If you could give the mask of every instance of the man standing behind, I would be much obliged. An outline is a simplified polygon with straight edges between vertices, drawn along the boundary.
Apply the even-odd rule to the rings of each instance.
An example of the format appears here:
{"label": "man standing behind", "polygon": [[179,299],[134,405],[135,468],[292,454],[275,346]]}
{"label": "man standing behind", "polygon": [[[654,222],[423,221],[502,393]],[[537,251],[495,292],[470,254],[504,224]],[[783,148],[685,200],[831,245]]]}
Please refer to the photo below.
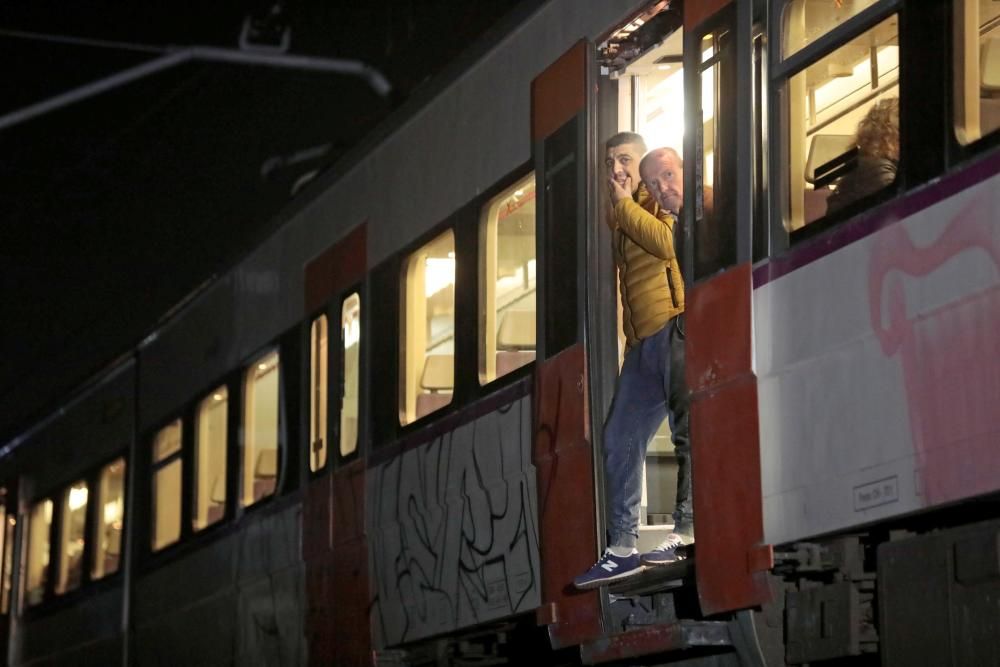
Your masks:
{"label": "man standing behind", "polygon": [[[641,136],[623,131],[606,141],[606,165],[612,210],[608,223],[612,227],[615,259],[619,274],[627,349],[604,432],[608,548],[597,563],[573,581],[578,588],[592,588],[635,574],[646,566],[676,561],[676,548],[693,540],[693,520],[690,493],[690,449],[688,441],[688,395],[684,382],[683,281],[675,251],[674,237],[683,196],[682,160],[673,148],[656,149],[641,162],[651,190],[640,182],[640,159],[646,148]],[[637,548],[642,469],[648,444],[665,417],[669,419],[679,467],[674,531],[656,549],[640,556]]]}

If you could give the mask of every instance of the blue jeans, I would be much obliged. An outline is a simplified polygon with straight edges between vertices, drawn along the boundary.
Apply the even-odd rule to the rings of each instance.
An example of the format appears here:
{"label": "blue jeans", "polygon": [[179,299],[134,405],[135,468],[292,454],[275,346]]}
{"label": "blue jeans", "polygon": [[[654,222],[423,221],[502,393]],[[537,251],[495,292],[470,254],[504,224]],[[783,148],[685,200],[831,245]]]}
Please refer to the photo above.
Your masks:
{"label": "blue jeans", "polygon": [[669,421],[678,464],[676,505],[674,513],[675,532],[691,535],[693,531],[693,511],[691,499],[691,474],[688,417],[689,398],[684,379],[684,342],[683,319],[683,315],[672,319],[657,333],[645,339],[627,352],[617,383],[614,399],[604,430],[604,446],[607,510],[608,545],[634,548],[638,535],[639,508],[641,499],[641,472],[649,442],[666,417]]}

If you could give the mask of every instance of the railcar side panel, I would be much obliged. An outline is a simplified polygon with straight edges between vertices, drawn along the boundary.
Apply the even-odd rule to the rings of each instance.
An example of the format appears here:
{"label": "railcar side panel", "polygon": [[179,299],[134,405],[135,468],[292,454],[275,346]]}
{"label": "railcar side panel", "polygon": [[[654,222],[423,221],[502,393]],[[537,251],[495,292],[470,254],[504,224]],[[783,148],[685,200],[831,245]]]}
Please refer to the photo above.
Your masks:
{"label": "railcar side panel", "polygon": [[132,622],[135,634],[135,662],[139,665],[183,664],[226,665],[304,664],[306,656],[302,611],[305,607],[304,574],[300,553],[301,533],[301,509],[297,503],[286,503],[281,507],[262,508],[232,533],[190,553],[181,554],[138,578],[135,585]]}
{"label": "railcar side panel", "polygon": [[1000,336],[1000,228],[995,215],[1000,206],[1000,156],[994,156],[902,200],[888,204],[789,255],[787,259],[761,268],[755,276],[756,363],[759,377],[765,538],[774,544],[833,531],[1000,489],[1000,411]]}
{"label": "railcar side panel", "polygon": [[[22,476],[19,492],[22,518],[31,504],[90,473],[98,462],[127,454],[133,435],[135,408],[135,364],[128,360],[20,446],[15,464],[28,473]],[[122,656],[123,591],[120,573],[99,584],[101,591],[77,598],[56,609],[35,611],[28,610],[17,618],[12,635],[11,664],[38,664],[48,661],[64,664],[112,664]],[[23,589],[24,577],[16,577],[15,590]],[[26,522],[21,521],[21,530],[25,531]]]}
{"label": "railcar side panel", "polygon": [[538,544],[536,475],[531,456],[532,400],[528,394],[405,451],[368,471],[366,502],[370,548],[372,630],[376,647],[391,646],[532,610],[539,606],[541,589]]}

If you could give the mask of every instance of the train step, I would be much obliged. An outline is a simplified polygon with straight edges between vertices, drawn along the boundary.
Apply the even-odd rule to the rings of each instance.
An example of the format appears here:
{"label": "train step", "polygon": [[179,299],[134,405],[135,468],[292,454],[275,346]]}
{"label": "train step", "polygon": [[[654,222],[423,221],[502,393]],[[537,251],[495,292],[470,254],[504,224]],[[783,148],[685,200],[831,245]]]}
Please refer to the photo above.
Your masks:
{"label": "train step", "polygon": [[662,623],[611,635],[589,643],[581,645],[581,662],[585,665],[592,665],[635,658],[652,654],[699,647],[728,647],[733,645],[729,623],[722,621],[707,621],[680,620],[670,623]]}
{"label": "train step", "polygon": [[624,596],[645,595],[667,591],[685,586],[694,582],[694,545],[686,545],[677,551],[684,559],[668,564],[648,567],[638,574],[619,581],[614,582],[608,586],[608,594],[615,596]]}

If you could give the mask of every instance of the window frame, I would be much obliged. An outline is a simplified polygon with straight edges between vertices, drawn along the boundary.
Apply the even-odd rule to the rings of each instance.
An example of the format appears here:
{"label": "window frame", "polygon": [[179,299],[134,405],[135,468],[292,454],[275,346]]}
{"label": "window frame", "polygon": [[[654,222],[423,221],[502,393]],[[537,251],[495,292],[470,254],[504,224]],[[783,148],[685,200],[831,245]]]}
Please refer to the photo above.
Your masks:
{"label": "window frame", "polygon": [[[542,267],[538,253],[540,218],[538,211],[538,177],[532,162],[513,171],[472,202],[476,209],[476,221],[475,225],[476,243],[475,271],[476,275],[475,308],[477,326],[475,335],[476,357],[476,385],[481,393],[491,391],[530,373],[538,361],[540,324],[538,318],[540,307],[540,298],[538,281]],[[487,279],[484,258],[484,254],[487,250],[486,230],[489,225],[488,214],[489,207],[518,184],[530,177],[534,180],[535,196],[535,241],[534,245],[536,268],[535,299],[536,332],[535,359],[502,375],[496,375],[490,380],[484,380],[485,373],[483,369],[484,341],[486,321],[486,303]]]}
{"label": "window frame", "polygon": [[[22,613],[31,609],[36,609],[43,606],[54,598],[54,582],[53,571],[57,557],[54,546],[56,542],[56,515],[58,504],[53,497],[52,493],[40,495],[29,503],[23,524],[25,534],[21,539],[23,543],[21,554],[25,564],[20,568],[23,573],[23,577],[19,587],[20,604],[18,606]],[[31,543],[33,531],[33,516],[35,509],[45,502],[50,503],[51,509],[47,539],[47,562],[45,566],[44,582],[41,588],[41,596],[36,602],[30,602],[28,596],[29,592],[28,583],[32,575],[31,564]]]}
{"label": "window frame", "polygon": [[[751,54],[751,9],[747,3],[732,3],[684,35],[685,100],[702,100],[704,76],[710,71],[726,64],[725,74],[733,89],[730,93],[735,97],[732,105],[719,103],[721,80],[718,68],[713,76],[713,100],[716,107],[712,116],[713,144],[730,145],[720,161],[717,151],[713,151],[712,171],[713,211],[711,219],[705,210],[704,137],[704,119],[701,104],[686,104],[685,115],[686,125],[697,129],[687,134],[684,141],[684,204],[679,222],[684,223],[682,255],[679,261],[686,288],[750,259],[751,232],[749,211],[753,176],[748,169],[739,169],[739,164],[750,164],[754,158],[751,146],[755,110],[751,104],[753,90],[751,57],[739,58],[739,53]],[[708,222],[713,222],[714,234],[719,245],[715,254],[702,259],[698,256]],[[713,41],[713,54],[703,60],[702,44],[705,38],[716,33],[729,33],[723,50],[718,49],[718,35]],[[726,203],[729,211],[722,211],[722,202]]]}
{"label": "window frame", "polygon": [[[116,454],[103,459],[80,474],[66,477],[70,480],[51,487],[47,491],[28,503],[28,510],[24,516],[14,516],[22,534],[15,533],[15,542],[12,547],[17,547],[17,552],[12,552],[12,559],[20,559],[20,565],[11,571],[11,595],[7,614],[15,609],[29,617],[50,606],[88,594],[97,587],[114,585],[123,574],[126,543],[125,536],[129,528],[128,496],[130,488],[129,471],[131,463],[128,450],[122,449]],[[119,460],[125,467],[122,483],[122,535],[119,564],[115,571],[96,578],[93,573],[93,564],[98,554],[95,536],[98,507],[97,499],[102,470]],[[62,499],[71,487],[80,483],[86,484],[88,493],[83,532],[84,543],[79,584],[60,592],[58,588],[59,571],[63,553],[62,536],[67,518]],[[44,501],[52,502],[52,514],[48,532],[48,573],[41,600],[29,605],[27,598],[31,522],[30,517],[32,509]]]}
{"label": "window frame", "polygon": [[[185,479],[190,473],[190,456],[185,454],[186,444],[191,438],[190,411],[181,411],[162,421],[159,426],[151,430],[151,434],[145,441],[149,460],[148,475],[147,510],[148,518],[145,545],[149,553],[155,556],[170,550],[184,542],[189,530],[186,526],[189,522],[185,520],[190,511]],[[181,465],[180,496],[178,500],[180,529],[177,539],[158,548],[154,547],[156,499],[156,475],[160,471],[179,459]],[[156,439],[160,432],[176,422],[180,422],[181,430],[180,447],[162,460],[155,461],[154,448]],[[185,429],[185,421],[190,425]]]}
{"label": "window frame", "polygon": [[949,165],[956,165],[989,151],[1000,146],[1000,127],[986,134],[983,134],[977,139],[964,143],[958,138],[958,121],[956,93],[958,83],[955,78],[955,57],[958,46],[958,26],[954,25],[959,3],[965,0],[951,0],[946,6],[948,31],[947,84],[947,94],[949,102],[947,109],[948,118],[946,120],[948,143]]}
{"label": "window frame", "polygon": [[100,493],[101,477],[104,470],[111,465],[120,460],[125,468],[122,483],[122,513],[121,520],[122,524],[118,566],[114,572],[107,573],[99,577],[94,576],[94,564],[98,555],[97,551],[98,547],[95,541],[96,532],[100,526],[98,513],[99,509],[97,503],[93,503],[94,507],[89,509],[88,524],[86,540],[87,544],[86,548],[90,561],[87,569],[85,582],[93,583],[107,581],[121,575],[124,569],[125,551],[127,545],[126,536],[128,530],[129,510],[128,496],[129,492],[129,479],[131,464],[128,451],[123,451],[119,454],[108,458],[95,467],[86,477],[94,488],[93,496],[101,500]]}
{"label": "window frame", "polygon": [[[277,341],[262,348],[240,367],[240,380],[239,441],[236,471],[237,478],[235,503],[241,512],[247,512],[264,505],[281,495],[287,475],[287,444],[285,436],[286,422],[284,402],[285,393],[284,388],[286,355],[282,345]],[[257,365],[272,354],[277,355],[275,448],[276,466],[273,491],[249,503],[244,502],[246,471],[244,467],[246,463],[248,426],[248,377]]]}
{"label": "window frame", "polygon": [[[333,320],[330,304],[311,314],[306,320],[306,331],[303,338],[307,341],[308,354],[304,356],[309,370],[304,379],[308,406],[305,411],[307,423],[307,427],[304,440],[306,445],[305,456],[305,469],[310,480],[319,477],[331,468],[331,454],[333,438],[332,419],[334,406],[331,397],[333,385],[332,378],[336,367],[331,354],[331,329],[330,325]],[[322,318],[326,319],[327,346],[324,383],[325,423],[321,436],[324,442],[325,456],[322,464],[315,469],[312,468],[312,449],[314,442],[312,435],[314,412],[313,393],[315,389],[313,378],[314,367],[313,352],[313,325]]]}
{"label": "window frame", "polygon": [[15,597],[18,587],[14,577],[15,547],[17,540],[17,531],[19,526],[23,524],[18,514],[18,495],[16,479],[7,483],[0,485],[4,492],[2,498],[4,513],[2,544],[0,551],[0,618],[8,617],[16,607]]}
{"label": "window frame", "polygon": [[[398,295],[396,309],[398,314],[394,333],[395,347],[394,357],[397,361],[398,376],[395,388],[396,424],[400,429],[412,428],[417,424],[425,424],[453,411],[457,404],[459,375],[459,354],[463,336],[459,337],[459,305],[461,300],[459,294],[460,277],[459,266],[467,260],[461,250],[459,227],[452,216],[448,221],[400,252],[396,278]],[[423,415],[417,415],[414,407],[414,418],[406,421],[408,397],[406,384],[409,380],[405,368],[409,361],[406,355],[410,345],[405,328],[405,320],[407,316],[407,279],[411,268],[409,264],[418,251],[449,235],[451,239],[455,263],[455,275],[453,283],[453,340],[452,383],[451,399],[445,404]],[[414,401],[421,395],[415,390]]]}
{"label": "window frame", "polygon": [[858,214],[859,210],[849,206],[840,211],[823,217],[792,231],[785,229],[785,205],[790,193],[786,156],[789,150],[787,92],[790,79],[895,14],[899,19],[897,38],[900,50],[900,72],[898,81],[901,110],[901,124],[900,135],[901,153],[899,171],[895,182],[864,200],[870,204],[864,210],[869,210],[884,201],[895,197],[903,188],[907,157],[903,128],[906,91],[904,83],[906,38],[903,21],[906,7],[904,0],[879,0],[792,54],[786,58],[782,57],[783,24],[782,13],[791,0],[771,4],[769,17],[770,38],[766,84],[769,90],[767,100],[770,136],[768,179],[770,199],[769,207],[771,255],[780,254],[795,245],[842,223]]}
{"label": "window frame", "polygon": [[[188,506],[182,528],[181,541],[191,534],[200,534],[210,530],[225,522],[230,518],[233,504],[231,500],[231,463],[234,438],[233,431],[233,410],[232,400],[234,393],[228,381],[223,381],[210,390],[199,394],[200,398],[194,400],[191,410],[191,440],[188,472],[182,475],[182,497],[190,498],[181,504]],[[212,395],[221,389],[226,391],[226,411],[224,416],[225,432],[223,459],[224,463],[223,483],[225,491],[225,497],[223,505],[223,514],[217,519],[199,528],[196,524],[197,505],[196,498],[196,487],[198,483],[199,471],[200,423],[201,407]],[[186,480],[191,481],[185,488]]]}
{"label": "window frame", "polygon": [[[330,355],[334,370],[328,377],[336,381],[331,383],[328,398],[340,397],[334,404],[334,408],[329,414],[334,418],[331,439],[331,444],[336,442],[335,455],[327,458],[336,460],[339,465],[353,460],[361,456],[367,432],[367,366],[366,359],[368,344],[367,322],[370,305],[367,301],[364,283],[357,283],[340,291],[333,303],[337,304],[337,355]],[[342,453],[341,444],[341,431],[343,403],[342,399],[345,382],[345,355],[342,319],[344,305],[349,298],[356,295],[359,299],[360,323],[360,332],[358,344],[358,414],[357,437],[354,449],[346,454]]]}

